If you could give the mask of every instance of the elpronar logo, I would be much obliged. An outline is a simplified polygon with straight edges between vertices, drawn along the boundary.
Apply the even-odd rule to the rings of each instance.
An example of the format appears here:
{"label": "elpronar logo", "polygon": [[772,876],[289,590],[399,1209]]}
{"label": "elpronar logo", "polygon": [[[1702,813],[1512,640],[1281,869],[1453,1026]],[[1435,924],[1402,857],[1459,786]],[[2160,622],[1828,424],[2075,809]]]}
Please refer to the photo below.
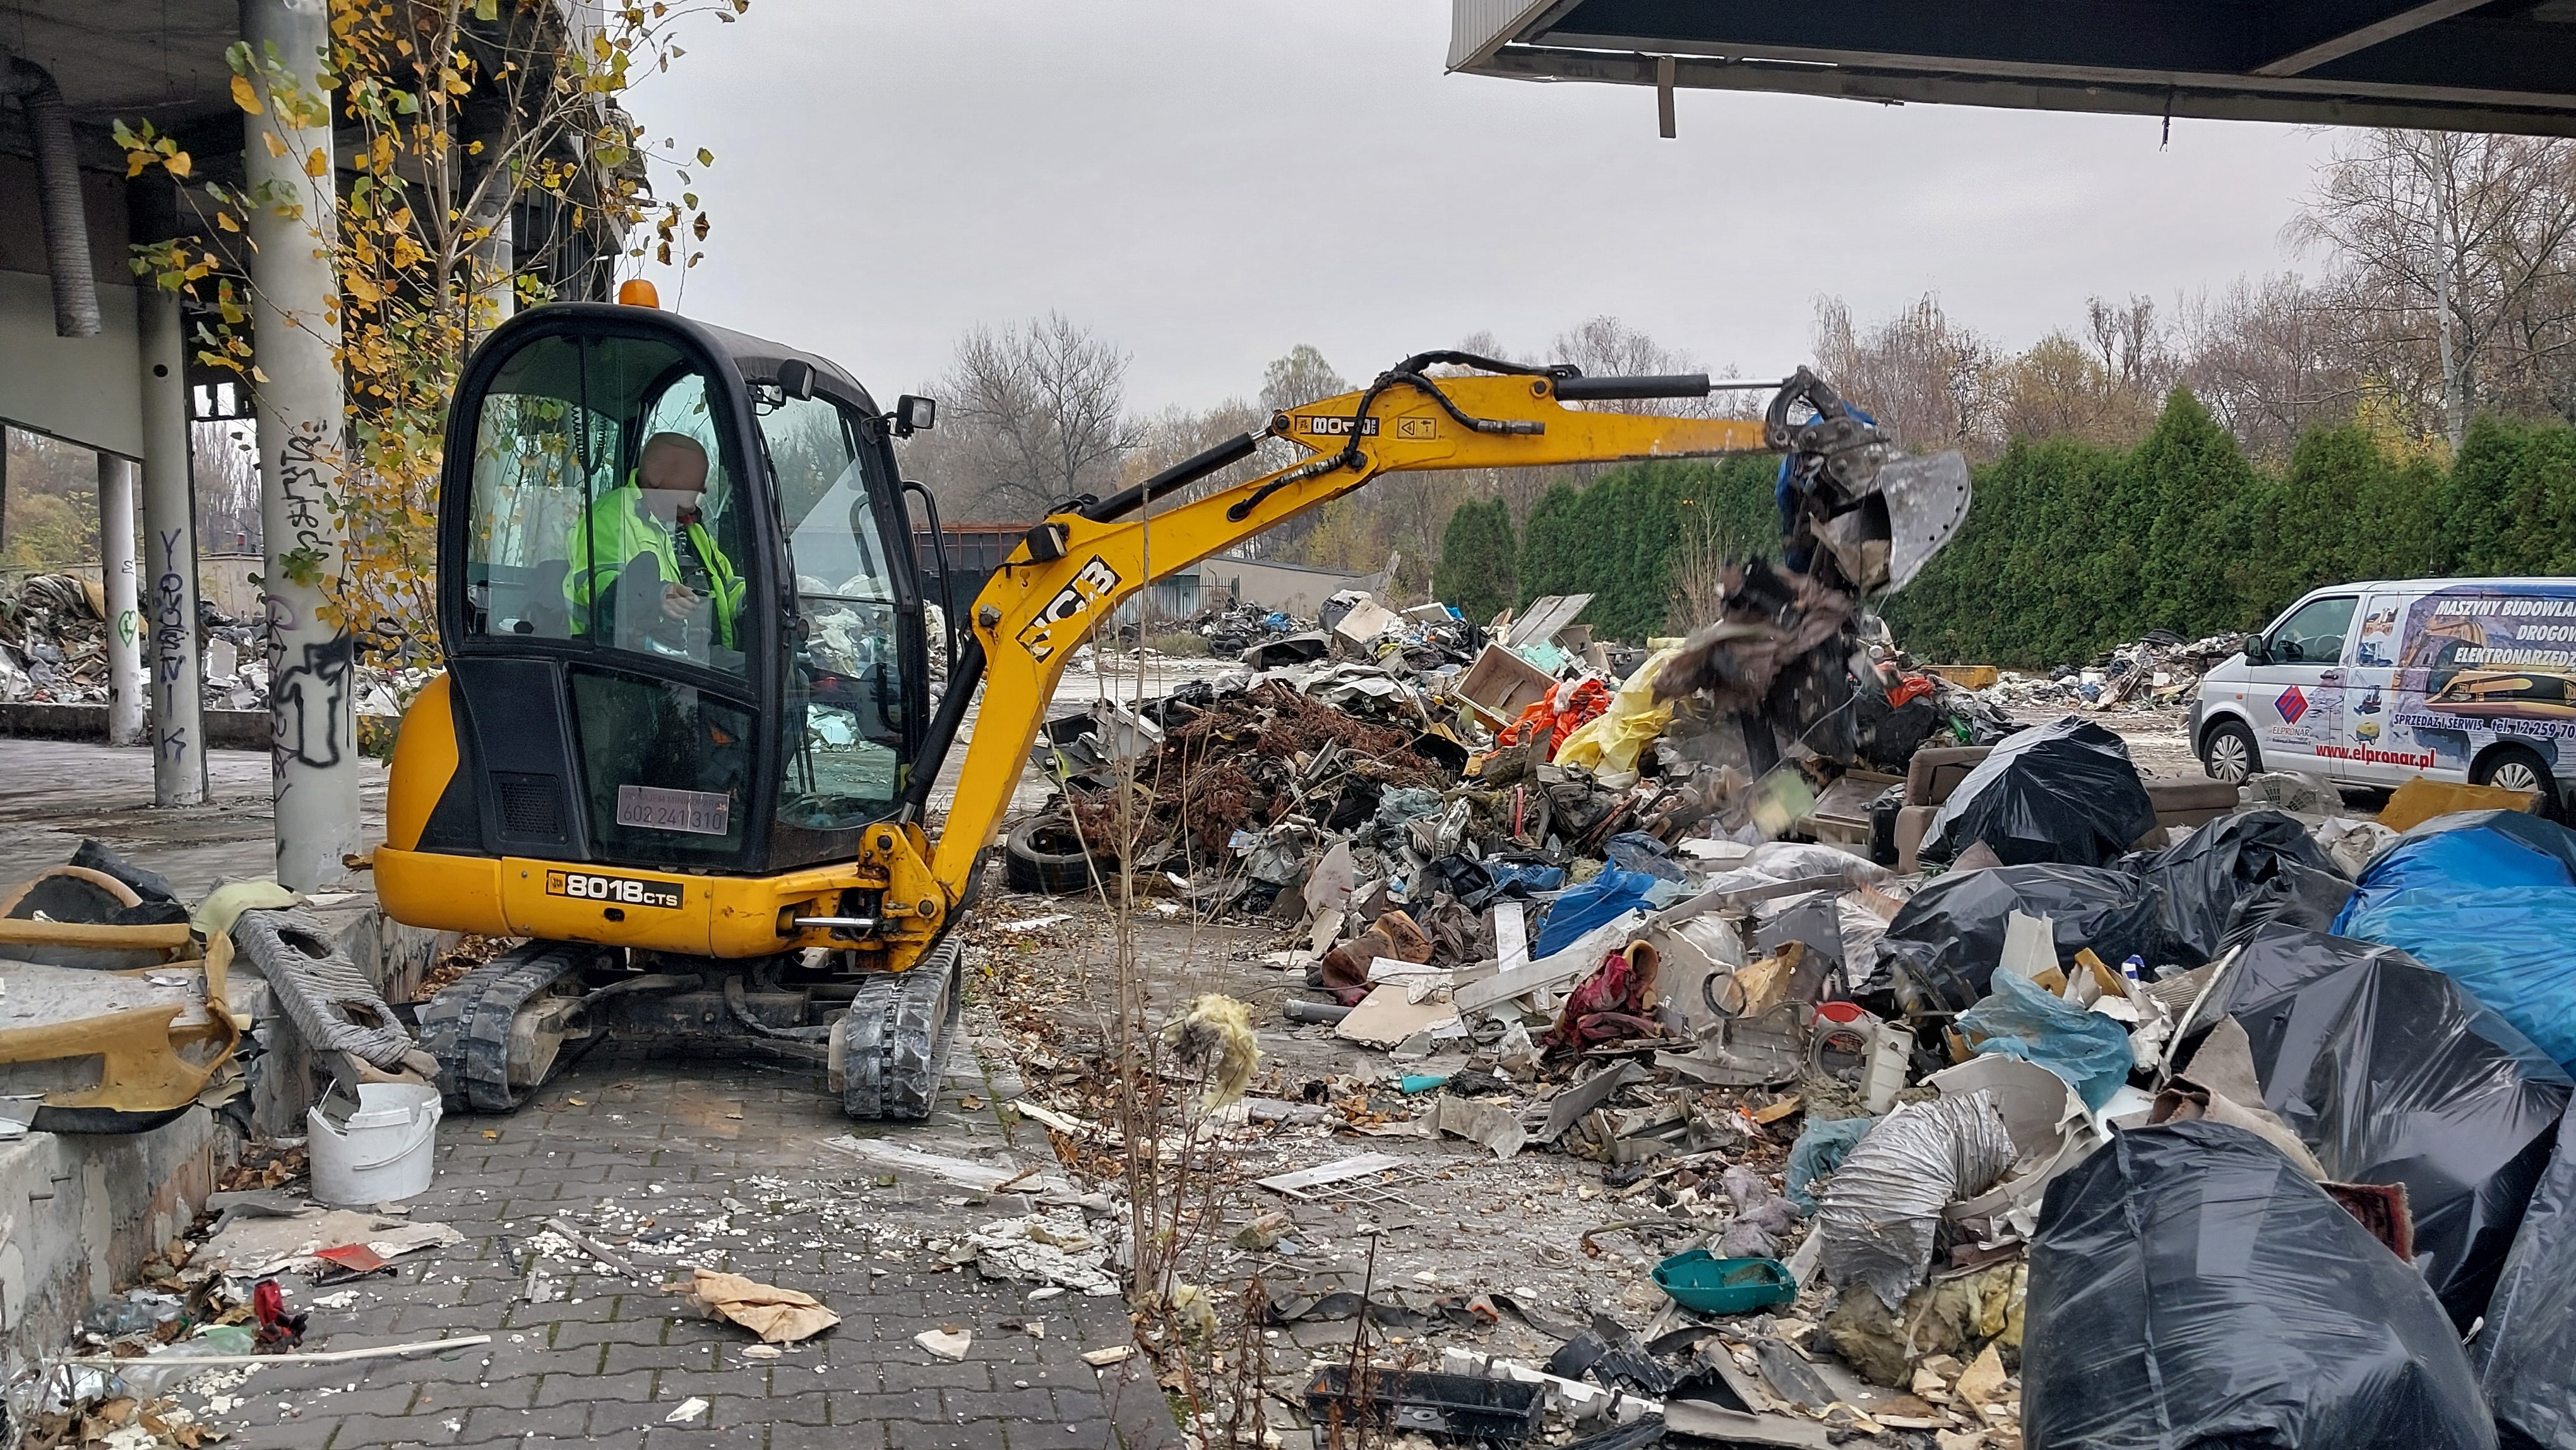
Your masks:
{"label": "elpronar logo", "polygon": [[651,880],[556,870],[546,872],[545,894],[574,899],[601,901],[615,904],[675,909],[682,905],[681,888]]}

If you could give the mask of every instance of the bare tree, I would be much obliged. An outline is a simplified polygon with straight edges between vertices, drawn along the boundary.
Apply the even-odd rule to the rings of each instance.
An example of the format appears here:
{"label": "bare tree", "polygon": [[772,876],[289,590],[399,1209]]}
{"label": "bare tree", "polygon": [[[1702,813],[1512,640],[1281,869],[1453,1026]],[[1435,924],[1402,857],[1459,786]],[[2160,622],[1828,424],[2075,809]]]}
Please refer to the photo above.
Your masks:
{"label": "bare tree", "polygon": [[1266,367],[1259,402],[1264,409],[1273,412],[1296,407],[1351,390],[1351,386],[1314,346],[1302,342]]}
{"label": "bare tree", "polygon": [[2204,293],[2189,299],[2181,311],[2180,379],[2240,441],[2250,455],[2275,463],[2286,458],[2299,435],[2309,427],[2335,424],[2350,416],[2361,396],[2363,381],[2353,366],[2357,349],[2346,325],[2351,317],[2335,310],[2297,273],[2279,273],[2259,279],[2241,278],[2215,300]]}
{"label": "bare tree", "polygon": [[[1707,370],[1690,352],[1665,348],[1646,332],[1632,328],[1614,316],[1602,315],[1559,334],[1551,342],[1546,362],[1573,363],[1588,376],[1627,376],[1689,374]],[[1609,410],[1693,417],[1723,416],[1722,409],[1737,401],[1732,395],[1712,398],[1625,400],[1599,405]]]}
{"label": "bare tree", "polygon": [[1912,449],[1963,448],[1975,456],[1992,455],[2004,441],[1996,429],[1994,346],[1972,330],[1949,320],[1935,296],[1928,293],[1886,320],[1864,329],[1856,327],[1849,307],[1837,296],[1817,300],[1816,350],[1819,369],[1844,397],[1888,427],[1902,444]]}
{"label": "bare tree", "polygon": [[[2535,316],[2576,302],[2566,283],[2576,267],[2576,143],[2565,139],[2383,129],[2364,132],[2323,169],[2317,190],[2288,231],[2294,241],[2331,249],[2326,291],[2329,304],[2346,315],[2349,331],[2388,364],[2392,354],[2430,351],[2438,374],[2442,428],[2456,449],[2472,412],[2490,396],[2489,371],[2513,360],[2525,369],[2549,362],[2567,346],[2567,316]],[[2540,358],[2515,358],[2517,336],[2543,343]]]}
{"label": "bare tree", "polygon": [[997,332],[979,325],[962,337],[953,363],[936,388],[943,405],[940,428],[916,438],[906,462],[932,485],[951,509],[1019,520],[1036,518],[1069,498],[1115,487],[1122,457],[1135,444],[1139,431],[1124,415],[1123,380],[1130,358],[1113,344],[1057,313]]}

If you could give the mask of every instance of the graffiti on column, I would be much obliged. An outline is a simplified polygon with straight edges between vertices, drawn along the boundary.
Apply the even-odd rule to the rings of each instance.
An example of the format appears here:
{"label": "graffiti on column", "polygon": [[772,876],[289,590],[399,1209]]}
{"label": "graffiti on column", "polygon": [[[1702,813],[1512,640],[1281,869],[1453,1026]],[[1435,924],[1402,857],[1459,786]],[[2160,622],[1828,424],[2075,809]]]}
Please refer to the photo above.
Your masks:
{"label": "graffiti on column", "polygon": [[353,642],[345,631],[326,642],[301,646],[296,664],[274,673],[271,684],[275,769],[282,776],[288,761],[317,768],[339,764],[345,747],[337,726],[347,711],[354,670]]}
{"label": "graffiti on column", "polygon": [[[174,702],[177,684],[194,661],[191,624],[185,612],[185,582],[180,570],[179,550],[184,530],[162,530],[157,536],[161,567],[156,583],[152,636],[157,700]],[[190,746],[187,727],[174,718],[176,712],[165,711],[158,751],[172,762],[183,761]]]}
{"label": "graffiti on column", "polygon": [[[286,636],[300,623],[293,605],[274,591],[265,595],[269,621],[273,769],[282,793],[289,762],[319,769],[340,764],[346,744],[337,726],[347,713],[354,673],[354,641],[344,628],[325,642],[300,644],[290,660]],[[288,436],[281,450],[280,485],[295,552],[328,555],[332,545],[325,534],[321,431],[308,422]]]}

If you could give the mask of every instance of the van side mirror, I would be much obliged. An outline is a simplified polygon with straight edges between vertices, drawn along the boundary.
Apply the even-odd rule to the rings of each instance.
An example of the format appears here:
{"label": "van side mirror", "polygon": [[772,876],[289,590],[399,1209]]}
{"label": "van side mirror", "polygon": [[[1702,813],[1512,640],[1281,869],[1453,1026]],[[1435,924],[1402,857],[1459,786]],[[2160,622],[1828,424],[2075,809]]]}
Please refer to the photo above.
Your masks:
{"label": "van side mirror", "polygon": [[929,431],[935,427],[937,405],[933,398],[908,394],[900,396],[890,416],[895,437],[908,437],[918,431]]}
{"label": "van side mirror", "polygon": [[2248,665],[2267,665],[2273,662],[2266,639],[2261,634],[2248,637],[2243,650],[2244,657]]}

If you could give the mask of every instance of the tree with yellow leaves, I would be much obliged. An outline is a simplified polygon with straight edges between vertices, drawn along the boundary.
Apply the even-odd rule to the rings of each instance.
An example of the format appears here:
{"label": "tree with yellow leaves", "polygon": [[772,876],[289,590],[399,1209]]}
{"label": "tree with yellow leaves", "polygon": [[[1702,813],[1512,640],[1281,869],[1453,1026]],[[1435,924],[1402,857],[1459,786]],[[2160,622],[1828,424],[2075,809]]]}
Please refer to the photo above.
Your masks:
{"label": "tree with yellow leaves", "polygon": [[[132,176],[157,167],[176,180],[201,221],[198,236],[137,248],[136,274],[213,312],[194,339],[199,361],[261,380],[248,334],[250,275],[244,221],[257,210],[299,219],[332,257],[339,289],[332,315],[349,408],[336,508],[349,539],[335,578],[322,578],[323,558],[283,560],[289,575],[323,588],[360,645],[381,660],[426,663],[437,654],[432,615],[436,496],[447,406],[471,346],[520,304],[607,297],[622,260],[693,266],[711,227],[692,185],[713,155],[652,146],[621,104],[633,85],[684,55],[675,31],[700,13],[733,22],[750,0],[570,7],[544,0],[331,0],[329,65],[319,88],[298,85],[283,58],[239,41],[227,51],[233,99],[246,116],[246,143],[286,158],[298,134],[332,124],[357,138],[337,163],[317,147],[303,159],[309,195],[271,194],[237,186],[192,185],[193,159],[148,123],[114,128]],[[671,167],[684,190],[675,201],[655,198],[646,171],[654,159]]]}

